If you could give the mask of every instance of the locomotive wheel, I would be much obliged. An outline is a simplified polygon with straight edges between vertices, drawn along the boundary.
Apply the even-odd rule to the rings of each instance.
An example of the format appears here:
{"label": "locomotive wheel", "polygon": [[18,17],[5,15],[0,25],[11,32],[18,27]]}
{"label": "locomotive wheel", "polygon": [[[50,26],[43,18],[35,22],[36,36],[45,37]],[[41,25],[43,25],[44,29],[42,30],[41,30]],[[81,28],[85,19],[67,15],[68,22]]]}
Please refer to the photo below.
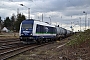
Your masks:
{"label": "locomotive wheel", "polygon": [[40,44],[44,41],[42,40],[44,39],[40,38],[36,40],[38,41],[35,43]]}
{"label": "locomotive wheel", "polygon": [[39,40],[40,44],[43,43],[43,39],[41,37]]}
{"label": "locomotive wheel", "polygon": [[49,42],[48,41],[48,39],[45,39],[45,43]]}

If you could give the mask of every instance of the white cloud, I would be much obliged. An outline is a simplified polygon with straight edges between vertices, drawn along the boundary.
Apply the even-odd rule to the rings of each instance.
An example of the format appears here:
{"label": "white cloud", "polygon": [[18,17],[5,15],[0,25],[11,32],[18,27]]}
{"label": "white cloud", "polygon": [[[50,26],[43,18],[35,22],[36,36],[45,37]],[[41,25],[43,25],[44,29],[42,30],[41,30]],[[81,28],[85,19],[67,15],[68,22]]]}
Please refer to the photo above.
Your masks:
{"label": "white cloud", "polygon": [[[34,1],[30,0],[0,0],[0,15],[2,18],[3,19],[8,16],[10,17],[14,12],[15,16],[17,13],[17,8],[19,8],[19,12],[22,13],[28,18],[28,8],[30,8],[30,14],[31,18],[38,19],[42,20],[42,13],[43,15],[43,20],[49,22],[50,22],[50,18],[51,18],[51,22],[57,23],[57,24],[61,25],[61,26],[66,28],[70,30],[71,22],[75,22],[72,24],[76,24],[78,20],[80,22],[79,16],[80,18],[81,16],[81,21],[82,29],[85,29],[83,28],[85,24],[85,14],[83,14],[83,11],[87,12],[88,16],[87,14],[87,19],[90,18],[90,10],[89,12],[90,8],[90,1],[88,0],[32,0]],[[76,29],[73,29],[77,31],[78,28],[79,30],[79,25],[74,27]],[[20,6],[20,4],[24,4],[26,6]]]}

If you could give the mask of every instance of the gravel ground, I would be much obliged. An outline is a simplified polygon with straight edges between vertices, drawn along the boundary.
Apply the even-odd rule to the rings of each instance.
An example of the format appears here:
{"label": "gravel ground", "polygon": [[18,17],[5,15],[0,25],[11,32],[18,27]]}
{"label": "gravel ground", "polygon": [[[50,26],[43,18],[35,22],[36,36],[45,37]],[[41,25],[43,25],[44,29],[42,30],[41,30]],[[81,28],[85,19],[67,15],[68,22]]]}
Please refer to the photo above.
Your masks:
{"label": "gravel ground", "polygon": [[[69,45],[65,44],[71,40],[71,37],[68,38],[64,39],[60,41],[55,42],[55,43],[43,46],[29,51],[23,53],[9,59],[7,60],[90,60],[90,42],[89,44],[90,40],[86,40],[86,41],[77,46],[67,46]],[[5,39],[9,38],[11,37],[5,37]],[[0,37],[1,39],[3,38],[1,37]]]}
{"label": "gravel ground", "polygon": [[60,60],[65,59],[65,55],[64,57],[65,53],[66,53],[68,52],[64,52],[64,48],[65,50],[64,46],[65,46],[68,41],[69,43],[69,40],[67,39],[64,40],[55,42],[55,43],[43,46],[44,47],[41,47],[28,51],[19,55],[17,55],[17,56],[10,59],[8,60],[13,60],[11,59],[16,60]]}
{"label": "gravel ground", "polygon": [[78,46],[72,46],[74,47],[70,46],[66,46],[68,45],[65,43],[71,41],[69,39],[71,38],[67,38],[61,41],[58,41],[52,44],[46,45],[42,47],[37,48],[23,53],[14,57],[13,57],[10,59],[7,60],[90,60],[90,42],[89,44],[90,40],[87,40],[87,41],[83,43]]}
{"label": "gravel ground", "polygon": [[[7,60],[90,60],[90,39],[88,39],[82,43],[78,45],[68,46],[66,43],[70,41],[72,38],[70,37],[65,39],[64,39],[60,41],[55,42],[55,43],[43,46],[35,49],[31,50],[28,51],[18,55]],[[5,40],[15,38],[19,38],[18,33],[17,34],[16,32],[14,37],[14,33],[1,33],[0,36],[0,40],[5,39]]]}

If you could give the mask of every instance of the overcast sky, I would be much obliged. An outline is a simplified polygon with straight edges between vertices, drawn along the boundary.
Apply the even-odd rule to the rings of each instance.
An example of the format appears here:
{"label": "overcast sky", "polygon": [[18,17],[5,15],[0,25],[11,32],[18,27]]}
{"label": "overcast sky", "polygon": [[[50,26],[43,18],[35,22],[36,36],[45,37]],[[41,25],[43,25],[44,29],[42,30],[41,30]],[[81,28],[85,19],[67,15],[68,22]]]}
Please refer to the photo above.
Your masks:
{"label": "overcast sky", "polygon": [[[27,19],[28,17],[28,8],[30,8],[30,18],[36,19],[37,20],[41,20],[42,22],[42,13],[43,15],[43,21],[45,22],[49,22],[50,24],[50,18],[52,23],[53,24],[59,24],[60,26],[65,28],[71,30],[70,26],[73,26],[75,32],[76,31],[80,30],[80,17],[81,19],[81,29],[84,30],[85,28],[85,14],[86,12],[87,14],[87,18],[86,23],[87,23],[86,25],[88,26],[88,20],[90,20],[90,0],[0,0],[0,15],[2,18],[3,19],[8,16],[9,17],[13,16],[11,15],[13,14],[17,15],[17,11],[20,13],[24,14],[26,17]],[[20,6],[20,4],[22,4],[25,6]],[[85,12],[84,14],[83,12],[84,10]],[[20,10],[17,10],[18,9]]]}

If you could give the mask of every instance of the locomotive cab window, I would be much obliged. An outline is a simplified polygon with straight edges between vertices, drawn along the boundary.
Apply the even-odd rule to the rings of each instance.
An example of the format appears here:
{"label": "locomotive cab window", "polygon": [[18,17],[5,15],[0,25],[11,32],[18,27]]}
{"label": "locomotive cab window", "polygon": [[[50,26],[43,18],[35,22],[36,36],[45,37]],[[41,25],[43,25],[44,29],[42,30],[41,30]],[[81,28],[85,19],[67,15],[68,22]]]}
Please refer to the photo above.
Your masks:
{"label": "locomotive cab window", "polygon": [[33,28],[33,24],[22,24],[22,28],[26,28],[25,29],[29,28]]}

